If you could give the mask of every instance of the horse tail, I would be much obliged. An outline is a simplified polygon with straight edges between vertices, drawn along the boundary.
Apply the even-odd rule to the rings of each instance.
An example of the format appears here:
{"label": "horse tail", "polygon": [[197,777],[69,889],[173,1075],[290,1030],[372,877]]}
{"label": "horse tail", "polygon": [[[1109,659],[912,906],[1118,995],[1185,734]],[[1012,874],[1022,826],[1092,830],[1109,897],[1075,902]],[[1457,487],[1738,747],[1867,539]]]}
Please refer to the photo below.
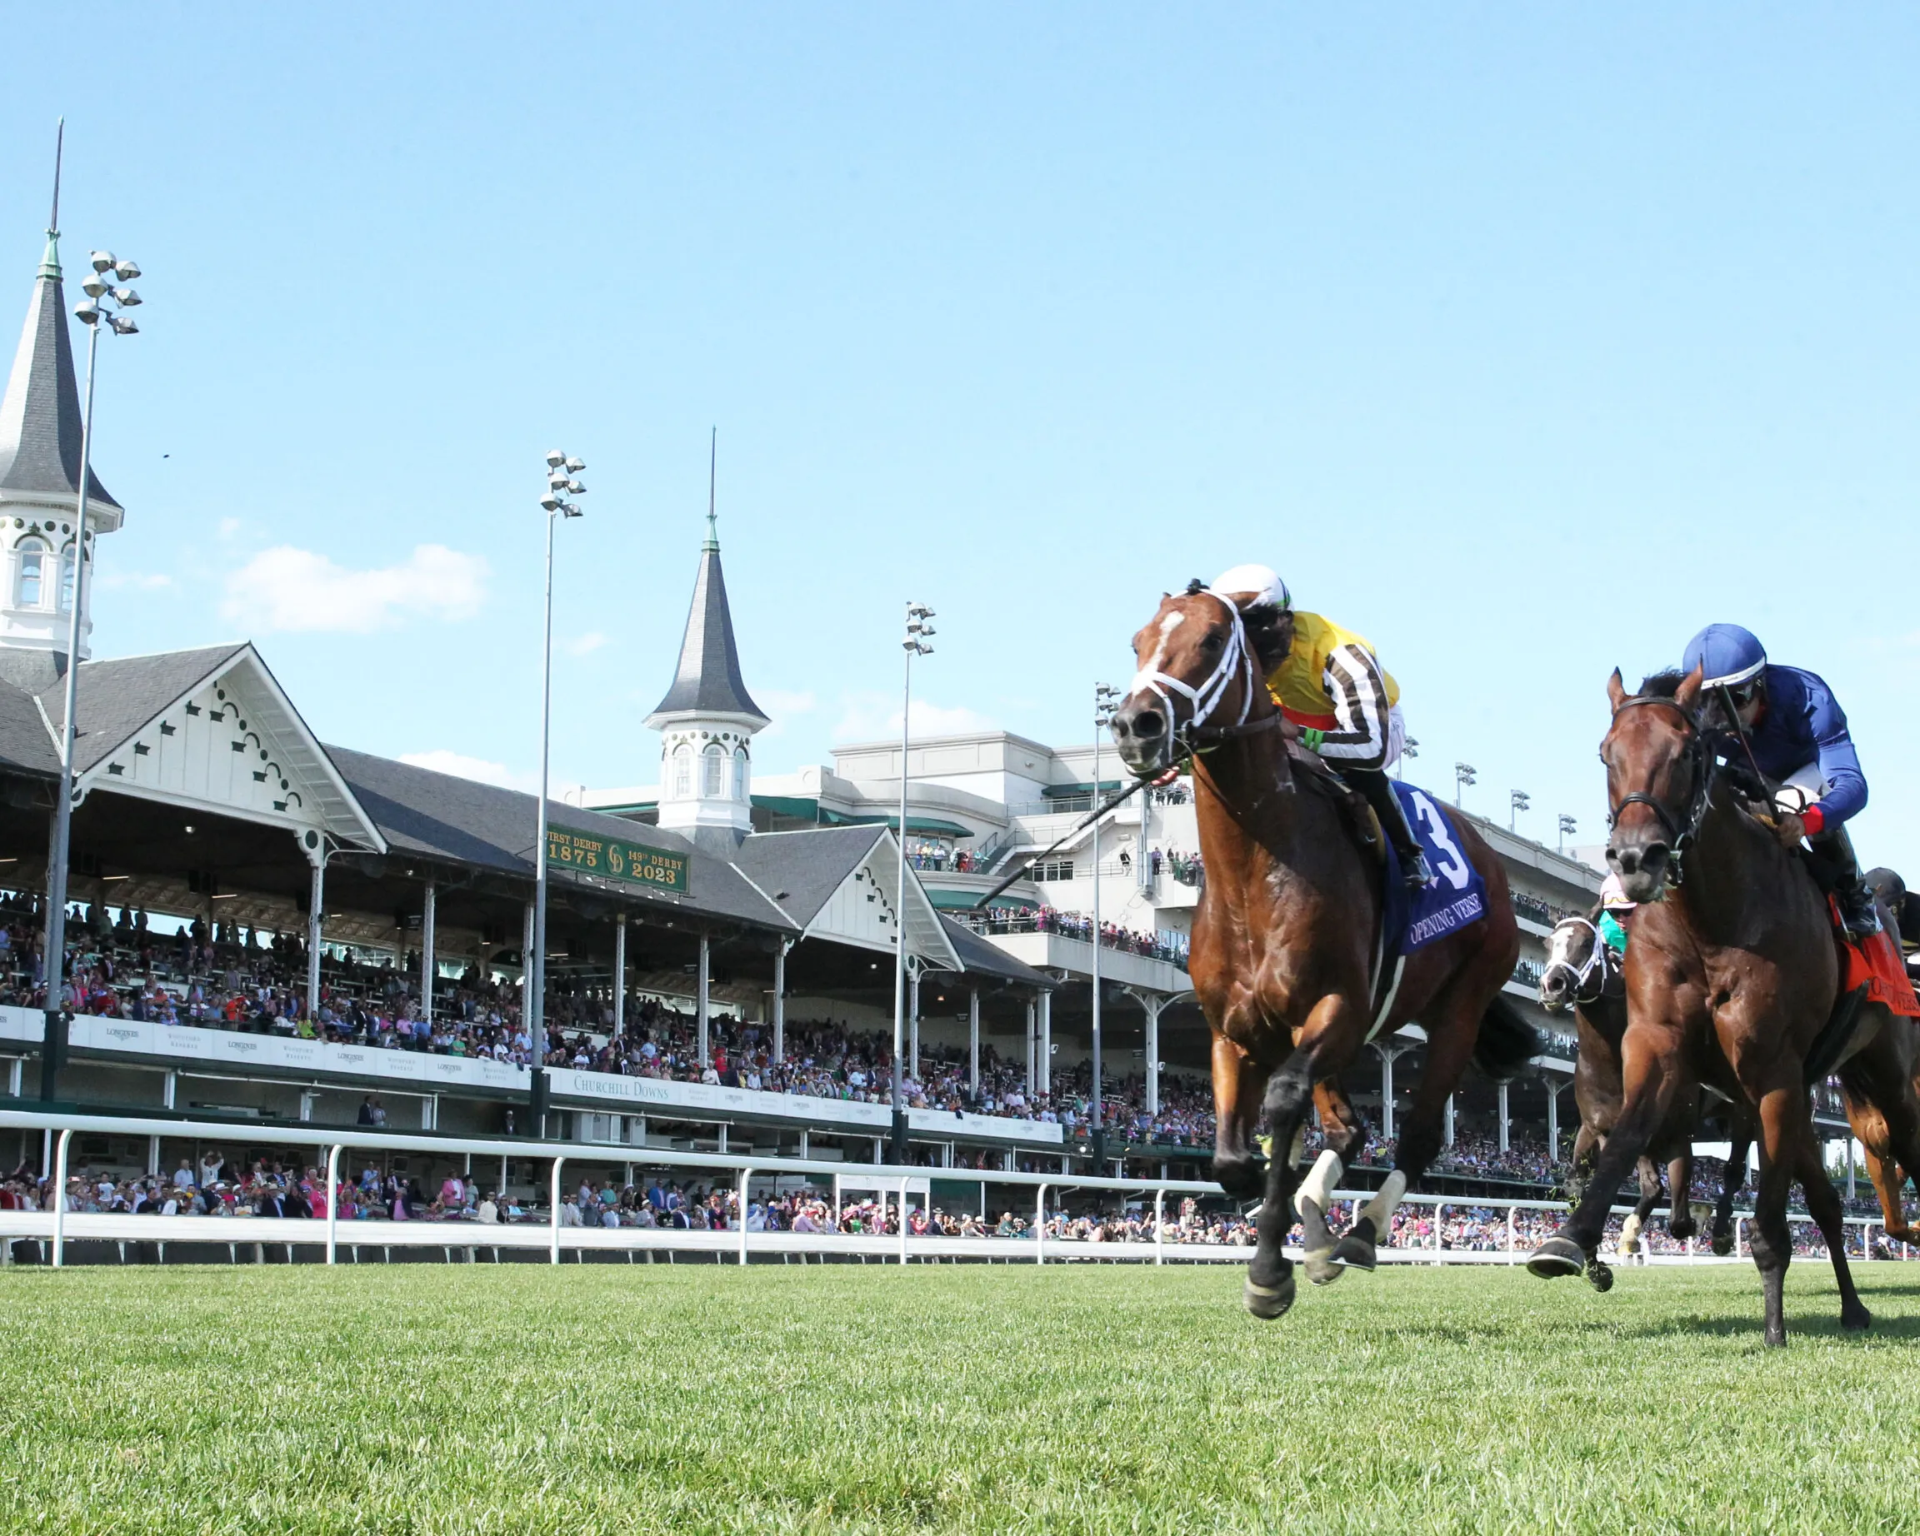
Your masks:
{"label": "horse tail", "polygon": [[1530,1060],[1541,1052],[1543,1043],[1539,1032],[1522,1018],[1506,997],[1496,995],[1490,1002],[1482,1019],[1473,1054],[1473,1062],[1494,1083],[1511,1082],[1526,1073]]}

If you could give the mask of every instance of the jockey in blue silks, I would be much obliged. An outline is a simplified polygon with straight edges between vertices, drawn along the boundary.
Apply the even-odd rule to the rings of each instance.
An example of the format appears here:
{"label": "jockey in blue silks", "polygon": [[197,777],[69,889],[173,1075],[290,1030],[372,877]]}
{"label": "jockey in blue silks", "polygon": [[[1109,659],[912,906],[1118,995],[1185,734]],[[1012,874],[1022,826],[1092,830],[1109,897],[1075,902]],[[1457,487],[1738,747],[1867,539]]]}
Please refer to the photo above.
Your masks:
{"label": "jockey in blue silks", "polygon": [[1825,681],[1812,672],[1769,662],[1761,642],[1748,630],[1733,624],[1710,624],[1685,647],[1682,671],[1702,670],[1705,691],[1716,700],[1722,687],[1728,689],[1760,771],[1786,792],[1779,799],[1781,837],[1790,847],[1807,837],[1813,872],[1821,885],[1836,897],[1847,932],[1863,936],[1881,929],[1872,895],[1864,883],[1844,823],[1867,805],[1868,790],[1843,710]]}

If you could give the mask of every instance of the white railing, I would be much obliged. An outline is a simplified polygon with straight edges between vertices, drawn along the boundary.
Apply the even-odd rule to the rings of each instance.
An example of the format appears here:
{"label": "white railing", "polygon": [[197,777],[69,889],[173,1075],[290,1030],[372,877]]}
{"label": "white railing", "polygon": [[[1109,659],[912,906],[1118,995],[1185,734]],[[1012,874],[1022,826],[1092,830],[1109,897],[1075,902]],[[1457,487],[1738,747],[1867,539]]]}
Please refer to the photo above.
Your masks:
{"label": "white railing", "polygon": [[[53,1212],[0,1211],[0,1245],[20,1238],[49,1240],[53,1267],[64,1267],[67,1240],[263,1246],[324,1247],[326,1264],[337,1264],[340,1249],[439,1249],[464,1252],[543,1249],[556,1265],[564,1252],[604,1251],[731,1254],[742,1265],[754,1254],[934,1261],[978,1258],[1029,1261],[1239,1262],[1251,1256],[1252,1245],[1166,1242],[1162,1217],[1168,1193],[1219,1198],[1218,1185],[1190,1180],[1113,1178],[989,1170],[863,1165],[646,1149],[641,1157],[627,1159],[606,1144],[447,1137],[381,1130],[332,1130],[320,1135],[290,1127],[0,1109],[0,1127],[52,1133],[54,1189],[63,1192]],[[542,1223],[481,1223],[467,1220],[352,1223],[344,1236],[331,1197],[323,1220],[78,1213],[65,1210],[71,1138],[76,1131],[324,1149],[329,1193],[338,1187],[339,1157],[348,1148],[550,1161],[548,1219]],[[891,1234],[750,1232],[743,1220],[727,1231],[574,1227],[561,1224],[561,1178],[568,1160],[599,1165],[610,1161],[732,1175],[744,1215],[753,1176],[812,1175],[834,1180],[836,1219],[844,1188],[877,1190],[899,1201],[899,1232]],[[1520,1211],[1566,1212],[1561,1202],[1409,1194],[1402,1204],[1434,1209],[1430,1244],[1379,1248],[1378,1258],[1385,1263],[1519,1263],[1518,1218]],[[1028,1188],[1035,1192],[1035,1227],[1025,1238],[912,1235],[904,1215],[916,1189],[930,1205],[930,1180]],[[1044,1230],[1050,1189],[1153,1194],[1155,1219],[1152,1242],[1095,1242],[1047,1236]],[[1507,1211],[1506,1245],[1497,1251],[1443,1248],[1441,1228],[1448,1209]],[[1687,1254],[1640,1254],[1632,1262],[1656,1264],[1734,1262],[1745,1254],[1744,1229],[1751,1212],[1736,1215],[1735,1255],[1723,1261],[1688,1244]],[[1374,1197],[1370,1191],[1335,1190],[1328,1215],[1344,1202],[1359,1207]],[[1847,1217],[1847,1225],[1864,1227],[1862,1249],[1869,1254],[1875,1218]]]}

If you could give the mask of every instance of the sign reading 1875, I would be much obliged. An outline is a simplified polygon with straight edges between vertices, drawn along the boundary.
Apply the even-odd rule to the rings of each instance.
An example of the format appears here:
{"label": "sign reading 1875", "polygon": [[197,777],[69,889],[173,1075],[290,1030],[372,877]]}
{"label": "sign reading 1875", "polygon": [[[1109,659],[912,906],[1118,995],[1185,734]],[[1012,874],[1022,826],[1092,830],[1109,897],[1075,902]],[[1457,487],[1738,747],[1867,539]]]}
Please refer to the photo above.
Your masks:
{"label": "sign reading 1875", "polygon": [[679,893],[688,891],[686,856],[643,845],[590,836],[576,832],[549,827],[547,855],[549,867],[564,868]]}

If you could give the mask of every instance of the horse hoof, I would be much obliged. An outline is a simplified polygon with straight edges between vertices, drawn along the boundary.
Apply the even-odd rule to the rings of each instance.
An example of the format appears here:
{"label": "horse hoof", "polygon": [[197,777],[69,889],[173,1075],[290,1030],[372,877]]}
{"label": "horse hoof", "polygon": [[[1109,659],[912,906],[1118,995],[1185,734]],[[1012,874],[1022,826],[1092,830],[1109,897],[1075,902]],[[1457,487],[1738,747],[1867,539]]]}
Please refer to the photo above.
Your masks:
{"label": "horse hoof", "polygon": [[1711,1250],[1714,1255],[1720,1257],[1729,1256],[1733,1250],[1733,1242],[1731,1234],[1716,1233],[1711,1240]]}
{"label": "horse hoof", "polygon": [[1249,1278],[1245,1283],[1243,1297],[1247,1311],[1252,1315],[1263,1320],[1277,1320],[1290,1309],[1296,1294],[1296,1282],[1290,1274],[1283,1278],[1278,1286],[1270,1287],[1258,1285]]}
{"label": "horse hoof", "polygon": [[1340,1278],[1345,1270],[1333,1261],[1333,1248],[1313,1250],[1305,1255],[1304,1266],[1308,1279],[1315,1285],[1328,1285]]}
{"label": "horse hoof", "polygon": [[1596,1260],[1588,1266],[1587,1279],[1597,1293],[1604,1294],[1611,1290],[1614,1283],[1613,1271],[1603,1263]]}
{"label": "horse hoof", "polygon": [[1851,1332],[1863,1332],[1871,1328],[1873,1320],[1871,1312],[1863,1305],[1857,1305],[1853,1309],[1843,1310],[1842,1319],[1843,1330]]}
{"label": "horse hoof", "polygon": [[1669,1237],[1679,1241],[1684,1241],[1695,1236],[1698,1230],[1695,1222],[1690,1216],[1668,1221]]}
{"label": "horse hoof", "polygon": [[1584,1273],[1587,1266],[1585,1255],[1579,1247],[1563,1237],[1554,1237],[1546,1240],[1534,1250],[1527,1263],[1528,1272],[1539,1278],[1556,1278]]}
{"label": "horse hoof", "polygon": [[1362,1217],[1331,1251],[1330,1262],[1339,1269],[1352,1268],[1370,1272],[1376,1268],[1377,1259],[1374,1227],[1370,1218]]}

